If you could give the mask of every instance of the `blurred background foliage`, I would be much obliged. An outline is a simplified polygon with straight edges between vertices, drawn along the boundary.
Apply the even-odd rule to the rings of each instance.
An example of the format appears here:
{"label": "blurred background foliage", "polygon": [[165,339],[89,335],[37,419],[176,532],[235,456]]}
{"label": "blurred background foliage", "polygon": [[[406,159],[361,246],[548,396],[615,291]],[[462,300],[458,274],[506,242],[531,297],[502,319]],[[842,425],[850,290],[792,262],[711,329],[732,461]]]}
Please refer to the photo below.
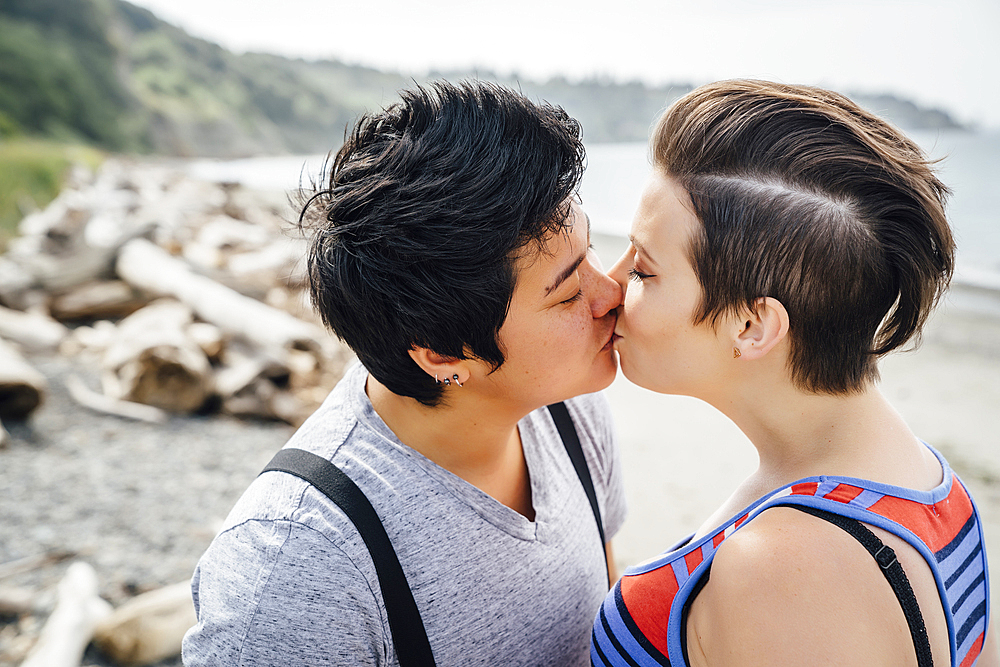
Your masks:
{"label": "blurred background foliage", "polygon": [[[191,36],[144,9],[120,0],[0,0],[0,245],[23,212],[50,202],[73,159],[97,162],[101,151],[183,157],[231,158],[257,155],[326,153],[340,145],[345,129],[361,111],[376,109],[394,100],[398,89],[437,77],[494,80],[520,88],[529,98],[557,103],[582,122],[587,143],[646,140],[652,121],[666,105],[692,88],[688,83],[656,87],[640,83],[595,79],[573,82],[559,77],[542,82],[484,72],[432,72],[419,79],[332,60],[314,62],[258,53],[234,54],[215,44]],[[870,100],[880,112],[906,127],[917,128],[957,126],[944,112],[919,108],[907,101],[885,96]]]}

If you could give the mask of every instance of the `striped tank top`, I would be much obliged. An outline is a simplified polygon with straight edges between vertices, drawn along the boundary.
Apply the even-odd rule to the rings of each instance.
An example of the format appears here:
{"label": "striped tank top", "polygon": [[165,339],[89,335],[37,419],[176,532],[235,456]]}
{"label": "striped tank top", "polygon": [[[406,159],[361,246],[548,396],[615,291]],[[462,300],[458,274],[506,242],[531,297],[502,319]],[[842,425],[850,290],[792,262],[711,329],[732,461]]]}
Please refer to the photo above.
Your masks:
{"label": "striped tank top", "polygon": [[604,601],[595,621],[591,645],[591,662],[597,666],[632,667],[661,666],[686,667],[684,611],[709,569],[717,548],[727,537],[767,508],[784,505],[807,505],[876,526],[902,538],[923,556],[934,576],[943,605],[951,644],[951,665],[963,667],[973,666],[982,648],[989,618],[989,577],[980,517],[970,495],[942,456],[931,448],[943,467],[944,480],[932,491],[917,491],[854,478],[823,476],[804,479],[767,495],[707,535],[694,540],[690,538],[657,557],[627,570]]}

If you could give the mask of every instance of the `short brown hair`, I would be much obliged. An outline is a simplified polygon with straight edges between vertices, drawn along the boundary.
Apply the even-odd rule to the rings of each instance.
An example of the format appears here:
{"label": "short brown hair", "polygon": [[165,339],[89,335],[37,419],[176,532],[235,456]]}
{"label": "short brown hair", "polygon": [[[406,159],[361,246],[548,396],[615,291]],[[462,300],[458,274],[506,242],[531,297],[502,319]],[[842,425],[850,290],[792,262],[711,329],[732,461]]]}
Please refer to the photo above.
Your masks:
{"label": "short brown hair", "polygon": [[753,306],[757,298],[770,296],[781,302],[789,312],[792,380],[813,392],[844,393],[860,390],[866,382],[878,379],[877,358],[915,338],[950,281],[954,265],[954,241],[943,209],[949,190],[937,179],[921,149],[898,130],[841,95],[818,88],[737,79],[702,86],[674,103],[657,123],[651,145],[653,164],[687,189],[702,228],[691,244],[690,259],[704,291],[697,322]]}

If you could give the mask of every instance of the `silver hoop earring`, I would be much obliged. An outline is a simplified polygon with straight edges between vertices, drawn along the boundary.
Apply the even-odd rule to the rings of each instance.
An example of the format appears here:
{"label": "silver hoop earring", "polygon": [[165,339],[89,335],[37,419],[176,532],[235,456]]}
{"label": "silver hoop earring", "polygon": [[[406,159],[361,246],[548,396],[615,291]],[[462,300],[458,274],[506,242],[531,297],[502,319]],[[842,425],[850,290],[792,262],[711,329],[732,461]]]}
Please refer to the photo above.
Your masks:
{"label": "silver hoop earring", "polygon": [[464,386],[463,383],[459,382],[459,375],[455,373],[452,377],[455,383],[456,384],[460,387]]}
{"label": "silver hoop earring", "polygon": [[436,384],[440,384],[440,379],[439,381],[438,377],[436,373],[434,376],[434,379]]}

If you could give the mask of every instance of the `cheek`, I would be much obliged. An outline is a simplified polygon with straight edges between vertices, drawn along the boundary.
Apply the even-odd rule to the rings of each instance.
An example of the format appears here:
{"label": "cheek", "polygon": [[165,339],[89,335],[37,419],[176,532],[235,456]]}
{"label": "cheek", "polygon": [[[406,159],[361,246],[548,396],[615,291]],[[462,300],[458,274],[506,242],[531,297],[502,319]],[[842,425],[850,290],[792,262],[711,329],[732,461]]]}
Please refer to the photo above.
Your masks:
{"label": "cheek", "polygon": [[650,334],[650,329],[655,328],[656,324],[654,315],[656,310],[650,300],[648,292],[640,285],[636,284],[630,288],[625,297],[623,308],[623,316],[624,328],[630,337],[645,338]]}

